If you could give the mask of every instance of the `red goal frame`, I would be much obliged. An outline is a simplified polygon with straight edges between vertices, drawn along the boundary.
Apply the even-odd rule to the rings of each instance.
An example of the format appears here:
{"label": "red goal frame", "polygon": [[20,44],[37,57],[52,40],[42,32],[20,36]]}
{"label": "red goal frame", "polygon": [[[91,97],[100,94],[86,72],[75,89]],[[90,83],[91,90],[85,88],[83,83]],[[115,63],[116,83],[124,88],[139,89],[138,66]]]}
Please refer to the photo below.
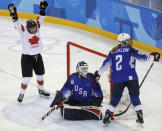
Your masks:
{"label": "red goal frame", "polygon": [[[73,46],[80,49],[84,50],[88,52],[91,52],[92,53],[100,56],[106,58],[109,56],[107,55],[102,53],[91,49],[80,45],[69,41],[68,43],[67,41],[67,79],[69,77],[70,73],[70,46]],[[112,79],[112,69],[110,69],[110,100],[112,97],[112,92],[111,94],[113,86]]]}

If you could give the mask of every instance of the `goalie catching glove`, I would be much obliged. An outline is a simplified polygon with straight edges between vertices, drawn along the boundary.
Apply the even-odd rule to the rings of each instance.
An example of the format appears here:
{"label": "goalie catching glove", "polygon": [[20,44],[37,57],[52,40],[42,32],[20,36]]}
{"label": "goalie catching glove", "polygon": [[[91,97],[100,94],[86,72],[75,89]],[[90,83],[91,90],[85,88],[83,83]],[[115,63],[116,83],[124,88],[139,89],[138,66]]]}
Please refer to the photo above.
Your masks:
{"label": "goalie catching glove", "polygon": [[17,14],[17,10],[15,6],[13,5],[15,4],[9,4],[8,7],[9,13],[10,11],[10,15],[12,18],[14,23],[15,22],[18,20]]}
{"label": "goalie catching glove", "polygon": [[56,93],[56,95],[50,106],[51,108],[55,106],[56,105],[58,105],[60,108],[62,106],[62,102],[64,99],[63,94],[59,93],[61,92],[57,90]]}

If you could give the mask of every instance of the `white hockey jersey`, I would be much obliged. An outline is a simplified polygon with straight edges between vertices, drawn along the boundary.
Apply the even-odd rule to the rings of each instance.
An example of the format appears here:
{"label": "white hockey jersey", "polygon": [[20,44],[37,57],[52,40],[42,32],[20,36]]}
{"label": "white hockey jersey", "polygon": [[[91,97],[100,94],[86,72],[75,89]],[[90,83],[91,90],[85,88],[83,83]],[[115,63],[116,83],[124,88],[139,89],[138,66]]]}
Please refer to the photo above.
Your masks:
{"label": "white hockey jersey", "polygon": [[26,26],[23,26],[22,23],[21,25],[19,20],[15,22],[14,23],[15,28],[20,32],[21,36],[22,50],[22,54],[29,55],[35,55],[41,53],[43,49],[42,41],[40,35],[40,28],[44,20],[45,16],[41,16],[41,15],[37,17],[37,22],[36,20],[37,26],[38,28],[37,33],[33,34],[30,34],[26,28]]}

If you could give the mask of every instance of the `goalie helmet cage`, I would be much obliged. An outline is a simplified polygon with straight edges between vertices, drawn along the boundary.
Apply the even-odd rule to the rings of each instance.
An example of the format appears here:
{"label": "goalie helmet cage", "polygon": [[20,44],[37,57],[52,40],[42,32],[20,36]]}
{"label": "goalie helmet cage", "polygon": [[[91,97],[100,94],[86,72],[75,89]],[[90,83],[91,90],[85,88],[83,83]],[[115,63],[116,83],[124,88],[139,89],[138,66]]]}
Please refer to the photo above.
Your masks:
{"label": "goalie helmet cage", "polygon": [[[70,66],[71,68],[71,55],[69,54],[71,54],[70,50],[71,52],[70,47],[72,46],[80,49],[91,53],[102,57],[105,58],[109,57],[108,56],[108,55],[102,53],[91,49],[80,45],[72,42],[67,42],[67,78],[68,78],[71,72],[69,71],[71,71]],[[112,81],[112,70],[110,67],[110,100],[112,96],[112,92],[111,94],[113,86]],[[112,117],[112,121],[114,118],[115,117]]]}

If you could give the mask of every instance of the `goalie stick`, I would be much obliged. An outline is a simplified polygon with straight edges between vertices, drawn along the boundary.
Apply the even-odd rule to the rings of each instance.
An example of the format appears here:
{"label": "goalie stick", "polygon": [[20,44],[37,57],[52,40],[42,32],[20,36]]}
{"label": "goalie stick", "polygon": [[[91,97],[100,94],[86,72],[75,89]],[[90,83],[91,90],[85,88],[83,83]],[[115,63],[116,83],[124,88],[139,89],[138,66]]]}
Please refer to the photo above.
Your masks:
{"label": "goalie stick", "polygon": [[55,106],[51,108],[50,111],[49,111],[44,115],[42,117],[42,121],[48,117],[55,109],[58,109],[58,106]]}
{"label": "goalie stick", "polygon": [[[153,61],[149,68],[142,81],[140,84],[140,88],[139,86],[140,89],[145,80],[150,71],[154,64],[154,61]],[[130,102],[126,109],[123,111],[117,114],[114,114],[114,116],[119,116],[127,112],[130,106],[131,106],[131,102]]]}
{"label": "goalie stick", "polygon": [[[94,106],[72,106],[65,104],[64,103],[64,108],[77,109],[86,110],[91,112],[99,116],[100,114],[100,112],[97,112],[100,111],[100,107]],[[51,108],[46,114],[42,116],[42,121],[48,117],[54,110],[59,108],[61,106],[55,106]],[[93,111],[94,110],[95,110],[97,111]]]}

